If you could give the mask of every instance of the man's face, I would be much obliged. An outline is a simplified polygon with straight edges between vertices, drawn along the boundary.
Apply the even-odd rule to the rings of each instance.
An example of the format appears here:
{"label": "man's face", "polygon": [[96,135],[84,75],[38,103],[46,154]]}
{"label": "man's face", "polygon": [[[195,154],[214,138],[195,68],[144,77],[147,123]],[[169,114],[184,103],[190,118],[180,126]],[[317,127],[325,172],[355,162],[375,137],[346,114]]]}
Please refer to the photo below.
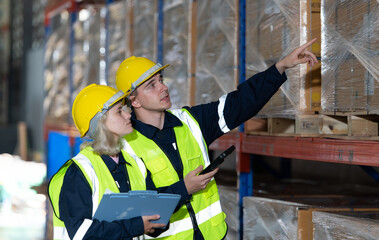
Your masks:
{"label": "man's face", "polygon": [[135,91],[137,91],[135,96],[131,98],[132,104],[135,109],[142,108],[149,111],[163,111],[168,109],[172,106],[167,86],[163,82],[163,78],[161,74],[157,73],[152,77],[137,88]]}

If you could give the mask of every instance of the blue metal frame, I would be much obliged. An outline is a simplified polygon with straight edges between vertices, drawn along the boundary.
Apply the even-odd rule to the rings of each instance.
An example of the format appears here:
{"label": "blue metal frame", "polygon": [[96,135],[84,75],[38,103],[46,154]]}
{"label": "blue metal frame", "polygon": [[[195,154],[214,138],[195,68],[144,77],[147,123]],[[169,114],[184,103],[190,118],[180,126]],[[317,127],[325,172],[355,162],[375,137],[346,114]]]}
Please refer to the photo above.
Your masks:
{"label": "blue metal frame", "polygon": [[[239,57],[238,55],[239,63],[238,67],[239,73],[239,83],[242,83],[246,78],[246,0],[239,0],[239,11],[238,9],[239,17],[239,21],[238,25],[239,29],[239,37],[238,35],[239,43]],[[243,124],[239,126],[239,130],[240,132],[244,132],[244,126]]]}
{"label": "blue metal frame", "polygon": [[[238,67],[239,73],[239,84],[246,80],[246,0],[239,0],[239,7],[238,11],[239,17],[239,21],[238,26],[239,30],[239,34],[238,38],[239,42],[239,57],[238,55],[239,63]],[[239,234],[239,238],[242,240],[243,238],[243,196],[252,196],[253,182],[253,173],[252,169],[247,173],[241,172],[239,176]],[[244,126],[243,124],[239,126],[239,132],[244,132]],[[252,155],[249,160],[252,161]],[[252,166],[251,162],[250,164],[251,168]]]}
{"label": "blue metal frame", "polygon": [[164,5],[164,0],[158,0],[158,11],[157,30],[157,62],[163,64],[163,42],[164,38],[163,34],[164,26],[164,13],[163,9]]}

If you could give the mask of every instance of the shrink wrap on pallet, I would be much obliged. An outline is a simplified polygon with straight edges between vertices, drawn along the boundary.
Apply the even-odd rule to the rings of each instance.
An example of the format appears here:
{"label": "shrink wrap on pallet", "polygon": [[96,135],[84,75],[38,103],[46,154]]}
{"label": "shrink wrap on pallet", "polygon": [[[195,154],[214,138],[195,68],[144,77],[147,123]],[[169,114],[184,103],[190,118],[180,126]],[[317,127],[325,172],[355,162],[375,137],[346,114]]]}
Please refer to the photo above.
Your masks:
{"label": "shrink wrap on pallet", "polygon": [[[294,49],[316,37],[318,38],[317,42],[313,44],[311,50],[316,56],[320,56],[320,0],[314,0],[301,1],[297,0],[284,0],[278,1],[270,0],[247,1],[246,32],[246,48],[247,76],[263,71],[287,55]],[[288,117],[290,118],[299,113],[315,112],[320,110],[321,81],[320,70],[320,63],[311,68],[304,64],[285,71],[288,79],[260,112],[257,116],[266,117]]]}
{"label": "shrink wrap on pallet", "polygon": [[379,3],[375,0],[353,0],[349,1],[337,0],[322,0],[322,7],[322,77],[323,81],[322,86],[322,110],[325,112],[352,112],[373,113],[379,113],[379,7]]}

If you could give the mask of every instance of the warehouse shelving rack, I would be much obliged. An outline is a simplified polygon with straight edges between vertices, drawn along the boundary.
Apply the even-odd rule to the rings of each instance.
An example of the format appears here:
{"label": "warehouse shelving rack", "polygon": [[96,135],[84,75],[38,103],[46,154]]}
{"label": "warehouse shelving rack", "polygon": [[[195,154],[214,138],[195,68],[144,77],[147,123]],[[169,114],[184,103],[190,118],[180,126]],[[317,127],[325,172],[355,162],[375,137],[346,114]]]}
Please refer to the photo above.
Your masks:
{"label": "warehouse shelving rack", "polygon": [[[379,141],[352,140],[334,139],[319,137],[302,137],[294,136],[290,137],[249,135],[245,133],[243,125],[241,125],[237,132],[227,134],[218,139],[210,146],[209,150],[223,150],[232,145],[236,146],[237,157],[238,187],[240,214],[240,238],[242,239],[243,222],[242,207],[242,201],[244,196],[253,196],[253,174],[252,161],[254,161],[254,155],[259,155],[314,161],[346,164],[364,166],[368,167],[373,166],[379,166],[379,162],[376,157],[379,156]],[[236,0],[238,6],[237,23],[238,21],[237,33],[238,39],[237,44],[238,58],[236,64],[236,75],[240,83],[246,79],[246,35],[246,0]],[[163,63],[163,10],[164,0],[159,0],[157,4],[157,19],[158,19],[156,40],[157,48],[157,60]],[[193,106],[194,100],[194,75],[196,71],[195,58],[193,51],[196,47],[191,45],[191,66],[189,79],[192,84],[190,87],[191,93],[189,97],[189,101]],[[45,126],[46,131],[52,130],[56,130],[64,132],[69,132],[70,145],[74,145],[73,141],[77,133],[69,126],[59,129],[54,126]],[[189,39],[192,44],[196,45],[196,31],[189,28],[190,35]],[[191,1],[192,11],[190,16],[195,20],[196,0]],[[66,0],[60,2],[67,4],[71,3],[73,7],[77,7],[72,0]],[[379,180],[377,172],[368,169],[374,178]],[[62,4],[56,7],[55,11],[62,9]],[[75,11],[73,11],[73,20],[76,18]],[[107,5],[113,1],[106,1]]]}
{"label": "warehouse shelving rack", "polygon": [[236,146],[237,155],[236,155],[238,179],[238,187],[240,214],[240,239],[242,239],[243,220],[242,201],[244,196],[253,196],[253,173],[252,162],[254,159],[254,155],[262,155],[266,156],[305,160],[344,164],[359,165],[377,181],[379,181],[378,173],[370,167],[375,166],[379,166],[378,156],[379,156],[379,141],[349,140],[333,139],[318,137],[296,137],[268,136],[250,135],[240,132],[238,133],[230,133],[223,136],[210,145],[210,150],[223,150],[232,145]]}
{"label": "warehouse shelving rack", "polygon": [[[279,157],[285,159],[295,159],[344,164],[356,165],[360,166],[379,183],[379,173],[375,171],[372,167],[379,166],[378,155],[379,157],[379,141],[355,140],[334,139],[321,137],[277,136],[247,135],[244,130],[244,124],[238,128],[238,132],[230,133],[223,136],[210,145],[209,150],[224,150],[231,145],[236,145],[236,169],[238,178],[238,182],[239,228],[239,238],[243,240],[243,197],[253,195],[253,167],[254,155],[258,155],[274,157]],[[246,0],[236,0],[238,14],[237,15],[237,39],[238,59],[236,63],[237,69],[238,82],[241,83],[246,80]]]}
{"label": "warehouse shelving rack", "polygon": [[[71,112],[71,107],[73,102],[74,80],[74,75],[73,71],[75,50],[75,33],[76,35],[74,24],[78,19],[78,15],[82,5],[89,4],[98,4],[106,6],[106,15],[104,20],[105,24],[105,37],[104,42],[105,52],[103,58],[105,62],[105,73],[102,74],[107,76],[109,69],[108,65],[109,39],[108,27],[109,23],[109,5],[118,0],[108,0],[104,1],[100,0],[88,0],[84,1],[70,0],[56,0],[50,2],[52,3],[45,8],[45,38],[47,39],[53,31],[51,27],[51,19],[65,11],[67,11],[69,15],[69,41],[67,44],[69,49],[68,58],[68,72],[67,81],[69,88],[69,95],[67,101],[69,101],[69,112]],[[45,154],[48,167],[48,178],[50,178],[55,171],[59,169],[60,165],[76,154],[78,150],[77,146],[80,142],[79,134],[75,127],[70,116],[63,122],[45,121],[44,126],[44,138],[46,145],[46,149]],[[59,147],[62,148],[65,154],[60,154],[63,152],[54,148],[49,150],[49,139],[50,133],[60,135],[58,136],[53,136],[61,141]],[[54,158],[50,160],[52,152],[57,152],[57,154],[53,154]],[[52,160],[57,163],[50,164]]]}

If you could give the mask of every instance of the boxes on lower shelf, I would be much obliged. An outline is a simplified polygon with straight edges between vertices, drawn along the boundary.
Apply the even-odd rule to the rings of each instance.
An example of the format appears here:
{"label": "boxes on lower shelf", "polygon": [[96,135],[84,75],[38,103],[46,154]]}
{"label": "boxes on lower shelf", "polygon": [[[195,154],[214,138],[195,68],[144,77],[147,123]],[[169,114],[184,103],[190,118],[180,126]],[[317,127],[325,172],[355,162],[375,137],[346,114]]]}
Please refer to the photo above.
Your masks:
{"label": "boxes on lower shelf", "polygon": [[[323,211],[337,212],[366,213],[379,211],[379,208],[374,208],[375,205],[369,200],[367,202],[360,200],[354,201],[354,197],[332,196],[326,195],[324,196],[315,196],[312,198],[299,198],[297,202],[285,201],[276,199],[257,197],[245,197],[243,200],[244,215],[243,220],[243,231],[244,239],[300,239],[304,240],[311,239],[329,239],[327,238],[315,238],[314,227],[312,220],[312,215],[317,212]],[[354,205],[356,201],[360,205]]]}
{"label": "boxes on lower shelf", "polygon": [[379,239],[379,211],[377,210],[375,211],[353,211],[355,212],[348,211],[331,213],[329,212],[314,212],[312,219],[314,227],[314,239],[335,239],[339,240],[346,239]]}
{"label": "boxes on lower shelf", "polygon": [[239,225],[239,212],[238,195],[238,191],[236,187],[232,187],[228,186],[218,185],[218,187],[220,198],[222,209],[225,213],[226,214],[226,218],[225,220],[228,225],[228,230],[226,238],[225,237],[226,240],[231,239],[238,239]]}

